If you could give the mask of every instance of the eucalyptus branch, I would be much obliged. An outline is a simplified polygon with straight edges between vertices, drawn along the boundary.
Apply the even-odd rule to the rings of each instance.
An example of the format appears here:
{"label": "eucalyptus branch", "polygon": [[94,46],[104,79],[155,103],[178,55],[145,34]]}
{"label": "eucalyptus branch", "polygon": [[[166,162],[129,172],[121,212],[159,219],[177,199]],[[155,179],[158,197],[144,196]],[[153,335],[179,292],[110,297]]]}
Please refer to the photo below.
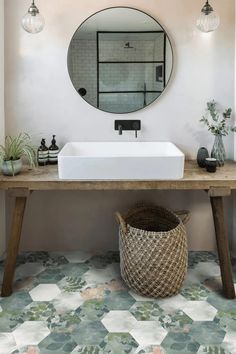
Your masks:
{"label": "eucalyptus branch", "polygon": [[236,132],[236,127],[235,127],[228,123],[228,122],[231,118],[232,113],[232,109],[230,108],[226,109],[222,114],[222,118],[220,114],[220,113],[217,109],[216,101],[212,100],[213,101],[207,102],[206,114],[200,119],[200,123],[201,122],[207,126],[208,130],[209,131],[214,135],[219,135],[226,136],[231,132]]}

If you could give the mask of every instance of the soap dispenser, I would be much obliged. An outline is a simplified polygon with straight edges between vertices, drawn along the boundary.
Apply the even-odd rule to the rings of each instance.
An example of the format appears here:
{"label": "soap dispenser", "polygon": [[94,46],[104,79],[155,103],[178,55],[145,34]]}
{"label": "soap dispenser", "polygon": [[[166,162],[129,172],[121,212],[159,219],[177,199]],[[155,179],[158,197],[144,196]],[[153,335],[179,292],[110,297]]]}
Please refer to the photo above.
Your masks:
{"label": "soap dispenser", "polygon": [[57,164],[58,162],[58,157],[59,149],[57,145],[56,146],[56,141],[55,139],[56,135],[53,135],[52,143],[50,147],[49,148],[49,164]]}
{"label": "soap dispenser", "polygon": [[39,148],[38,147],[38,151],[37,158],[39,167],[40,166],[44,166],[48,164],[48,162],[49,154],[48,149],[46,145],[45,139],[42,139],[41,142],[41,144]]}

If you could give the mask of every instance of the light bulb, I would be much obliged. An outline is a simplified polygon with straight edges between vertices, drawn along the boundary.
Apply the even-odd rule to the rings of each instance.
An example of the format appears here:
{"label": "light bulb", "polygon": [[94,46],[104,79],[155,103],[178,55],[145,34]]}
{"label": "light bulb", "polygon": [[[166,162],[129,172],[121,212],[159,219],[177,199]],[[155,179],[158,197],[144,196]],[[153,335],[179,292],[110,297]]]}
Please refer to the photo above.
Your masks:
{"label": "light bulb", "polygon": [[40,13],[33,0],[32,4],[29,9],[26,15],[23,17],[22,21],[22,25],[25,31],[30,32],[28,33],[35,34],[40,32],[43,30],[45,23],[45,21],[43,17]]}
{"label": "light bulb", "polygon": [[218,15],[213,9],[211,5],[210,5],[208,1],[206,1],[206,3],[203,8],[202,8],[200,17],[198,18],[197,23],[196,25],[199,30],[203,32],[211,32],[217,29],[220,23],[220,19]]}

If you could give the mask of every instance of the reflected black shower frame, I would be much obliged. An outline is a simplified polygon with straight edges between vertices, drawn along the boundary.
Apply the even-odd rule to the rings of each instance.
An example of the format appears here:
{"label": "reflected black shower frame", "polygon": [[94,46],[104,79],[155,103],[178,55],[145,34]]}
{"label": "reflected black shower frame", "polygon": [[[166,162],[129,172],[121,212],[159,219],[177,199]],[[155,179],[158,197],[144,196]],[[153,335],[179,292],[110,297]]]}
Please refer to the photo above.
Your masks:
{"label": "reflected black shower frame", "polygon": [[[96,40],[97,62],[97,108],[100,108],[100,100],[99,95],[102,94],[113,94],[140,93],[158,93],[162,94],[166,86],[166,47],[167,35],[165,31],[164,30],[161,30],[157,31],[96,31]],[[163,56],[163,61],[108,61],[100,61],[99,58],[99,35],[102,34],[113,34],[115,33],[119,33],[123,34],[130,33],[137,33],[141,34],[152,33],[161,33],[164,35]],[[143,91],[145,90],[133,91],[100,91],[100,84],[99,86],[100,78],[100,73],[99,75],[100,68],[100,64],[136,64],[134,63],[143,64],[147,63],[150,64],[162,64],[163,66],[163,90],[161,91],[151,90]]]}

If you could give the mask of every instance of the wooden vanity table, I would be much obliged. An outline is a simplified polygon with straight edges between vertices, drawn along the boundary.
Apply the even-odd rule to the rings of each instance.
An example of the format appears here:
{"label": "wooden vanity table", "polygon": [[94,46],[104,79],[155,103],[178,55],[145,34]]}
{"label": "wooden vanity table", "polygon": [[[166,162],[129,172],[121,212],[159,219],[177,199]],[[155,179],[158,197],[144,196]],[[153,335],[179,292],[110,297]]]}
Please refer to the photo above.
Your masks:
{"label": "wooden vanity table", "polygon": [[223,197],[227,197],[231,195],[231,190],[236,189],[236,162],[227,161],[224,167],[218,169],[216,173],[211,174],[206,172],[205,169],[200,169],[195,161],[186,161],[185,168],[184,178],[180,180],[168,181],[74,181],[60,180],[58,176],[57,166],[47,166],[38,168],[30,171],[26,170],[19,175],[14,177],[10,177],[0,176],[0,190],[5,190],[15,198],[15,206],[12,220],[11,231],[7,252],[1,296],[5,297],[11,295],[15,269],[19,246],[24,213],[27,199],[33,191],[60,190],[198,190],[208,193],[211,203],[215,227],[217,245],[220,264],[224,295],[229,299],[234,299],[235,295],[230,252],[228,239],[225,231],[224,216]]}

